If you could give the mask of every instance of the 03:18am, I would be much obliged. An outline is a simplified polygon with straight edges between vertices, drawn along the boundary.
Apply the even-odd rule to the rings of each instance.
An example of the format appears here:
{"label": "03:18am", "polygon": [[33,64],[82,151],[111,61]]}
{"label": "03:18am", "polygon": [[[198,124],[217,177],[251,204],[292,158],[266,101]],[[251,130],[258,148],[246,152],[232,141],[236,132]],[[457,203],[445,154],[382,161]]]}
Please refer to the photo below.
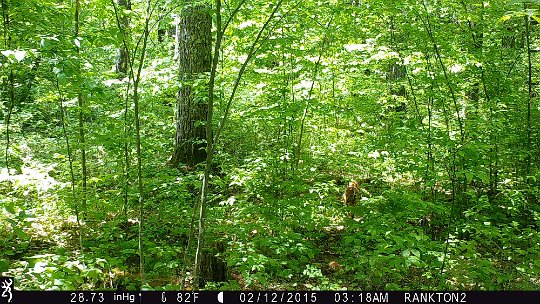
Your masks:
{"label": "03:18am", "polygon": [[389,303],[389,294],[382,292],[361,292],[357,293],[345,292],[336,292],[334,296],[334,302],[337,303]]}

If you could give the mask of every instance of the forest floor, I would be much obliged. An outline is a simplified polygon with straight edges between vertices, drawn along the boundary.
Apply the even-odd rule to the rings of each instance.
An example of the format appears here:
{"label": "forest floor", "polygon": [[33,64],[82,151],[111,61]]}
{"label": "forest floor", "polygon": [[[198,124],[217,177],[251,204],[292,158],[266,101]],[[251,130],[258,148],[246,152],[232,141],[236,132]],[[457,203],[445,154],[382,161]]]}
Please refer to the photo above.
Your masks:
{"label": "forest floor", "polygon": [[[207,252],[216,259],[206,263],[222,263],[222,276],[216,275],[216,265],[210,265],[205,281],[206,289],[369,289],[373,290],[392,289],[540,289],[540,269],[537,206],[530,206],[530,210],[513,210],[503,205],[506,198],[501,194],[497,205],[489,202],[484,195],[459,211],[462,216],[449,223],[450,204],[444,194],[436,200],[428,200],[409,185],[380,183],[364,184],[365,194],[354,207],[344,207],[339,196],[346,185],[330,176],[321,174],[282,182],[280,188],[271,183],[256,191],[232,185],[235,178],[227,175],[216,177],[213,187],[221,193],[211,199],[208,214]],[[160,183],[145,204],[144,240],[146,283],[143,287],[139,278],[138,223],[136,206],[130,205],[127,212],[113,208],[103,197],[115,191],[115,185],[96,182],[87,203],[87,213],[80,217],[80,230],[72,207],[65,204],[71,194],[69,184],[55,181],[52,167],[36,164],[34,168],[26,168],[18,175],[2,176],[2,193],[10,193],[2,215],[0,251],[0,271],[2,275],[15,276],[19,289],[179,289],[184,261],[191,262],[192,251],[185,260],[184,253],[188,240],[192,208],[175,200],[179,193],[166,191],[178,183],[178,177],[174,174],[159,176]],[[192,277],[189,272],[186,278],[189,289]],[[79,231],[82,231],[82,251],[79,242]],[[523,214],[531,214],[531,219],[524,218]]]}

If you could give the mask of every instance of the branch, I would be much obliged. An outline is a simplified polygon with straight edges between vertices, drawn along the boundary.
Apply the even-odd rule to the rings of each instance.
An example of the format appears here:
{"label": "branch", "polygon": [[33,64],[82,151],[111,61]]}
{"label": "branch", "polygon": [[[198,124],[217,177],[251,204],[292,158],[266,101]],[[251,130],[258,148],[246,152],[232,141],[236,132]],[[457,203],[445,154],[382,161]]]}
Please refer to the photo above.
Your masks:
{"label": "branch", "polygon": [[283,3],[283,0],[280,0],[277,4],[269,17],[263,26],[260,30],[251,46],[246,59],[242,65],[235,80],[233,88],[225,109],[224,114],[220,121],[218,129],[215,136],[214,141],[217,142],[221,133],[223,129],[229,114],[229,110],[233,100],[240,81],[246,69],[248,63],[255,53],[256,49],[256,46],[262,35],[277,11]]}

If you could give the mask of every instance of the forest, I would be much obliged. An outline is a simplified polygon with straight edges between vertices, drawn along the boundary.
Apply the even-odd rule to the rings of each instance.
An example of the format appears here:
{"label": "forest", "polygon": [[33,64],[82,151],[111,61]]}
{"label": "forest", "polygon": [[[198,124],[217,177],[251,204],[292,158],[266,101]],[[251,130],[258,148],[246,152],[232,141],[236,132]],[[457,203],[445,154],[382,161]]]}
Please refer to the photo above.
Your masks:
{"label": "forest", "polygon": [[2,20],[0,46],[0,277],[14,277],[16,290],[156,290],[540,290],[540,2],[534,0],[1,0]]}

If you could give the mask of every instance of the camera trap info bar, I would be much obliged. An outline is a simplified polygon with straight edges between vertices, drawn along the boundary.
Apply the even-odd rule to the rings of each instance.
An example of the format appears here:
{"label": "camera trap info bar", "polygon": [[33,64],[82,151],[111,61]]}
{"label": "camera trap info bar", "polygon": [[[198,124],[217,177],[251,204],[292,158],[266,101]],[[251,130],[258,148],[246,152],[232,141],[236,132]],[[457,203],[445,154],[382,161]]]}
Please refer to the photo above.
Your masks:
{"label": "camera trap info bar", "polygon": [[416,303],[473,303],[532,303],[540,299],[540,291],[419,291],[120,291],[100,290],[92,291],[23,291],[15,289],[15,280],[11,277],[0,277],[0,304],[8,303],[25,304],[76,304],[130,304],[134,303],[157,304],[181,303],[206,304],[312,304],[387,303],[403,304]]}

